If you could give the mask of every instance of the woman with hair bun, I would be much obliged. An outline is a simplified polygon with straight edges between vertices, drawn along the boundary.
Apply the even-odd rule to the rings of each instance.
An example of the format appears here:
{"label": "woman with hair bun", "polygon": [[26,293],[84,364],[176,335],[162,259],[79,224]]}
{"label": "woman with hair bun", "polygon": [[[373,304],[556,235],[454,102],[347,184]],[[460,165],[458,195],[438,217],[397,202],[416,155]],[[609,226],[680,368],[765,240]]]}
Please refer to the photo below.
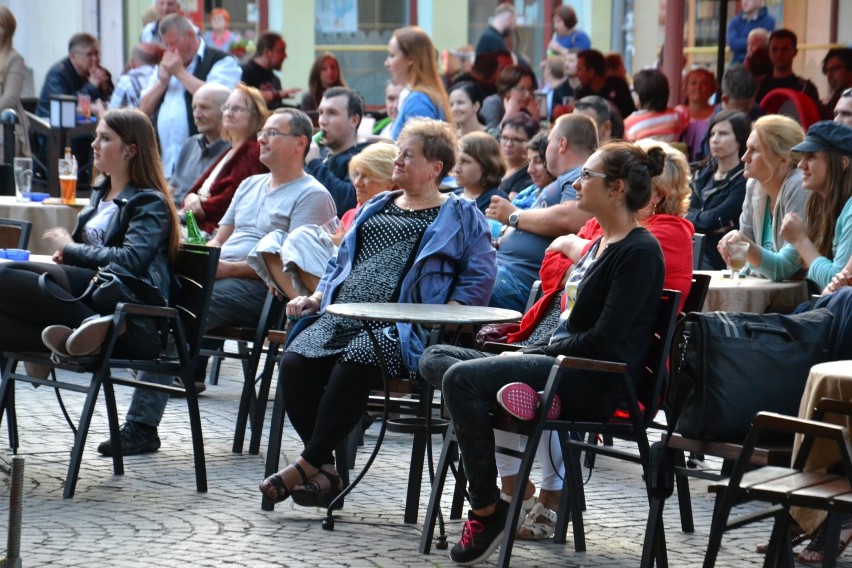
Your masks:
{"label": "woman with hair bun", "polygon": [[[471,510],[459,541],[449,555],[458,564],[474,564],[490,556],[502,534],[509,505],[501,496],[496,483],[495,442],[489,413],[495,401],[514,416],[523,419],[535,418],[515,403],[535,409],[556,356],[568,355],[625,362],[635,383],[639,385],[658,310],[665,274],[664,260],[658,241],[637,220],[637,213],[649,204],[653,193],[652,178],[663,173],[666,154],[659,146],[645,151],[632,143],[618,142],[605,145],[589,157],[575,185],[578,207],[597,218],[604,232],[575,266],[565,285],[566,308],[552,334],[509,356],[495,356],[464,348],[434,345],[425,351],[420,362],[420,373],[431,382],[442,383],[444,399],[454,423],[469,486]],[[616,381],[605,373],[566,369],[559,387],[560,400],[548,414],[578,420],[607,420],[622,400]],[[524,382],[512,383],[520,377]]]}

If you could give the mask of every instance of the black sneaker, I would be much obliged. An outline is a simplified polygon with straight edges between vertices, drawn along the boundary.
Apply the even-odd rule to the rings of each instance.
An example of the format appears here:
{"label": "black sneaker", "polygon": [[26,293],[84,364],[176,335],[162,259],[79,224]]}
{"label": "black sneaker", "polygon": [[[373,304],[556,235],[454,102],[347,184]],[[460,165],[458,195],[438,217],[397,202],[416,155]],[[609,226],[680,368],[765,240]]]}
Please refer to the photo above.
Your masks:
{"label": "black sneaker", "polygon": [[[128,421],[123,424],[120,429],[120,436],[122,455],[127,456],[154,452],[158,450],[161,444],[156,427],[150,426],[137,422]],[[105,456],[112,456],[112,448],[110,439],[100,443],[97,449],[99,453]]]}
{"label": "black sneaker", "polygon": [[473,565],[486,560],[499,545],[502,539],[509,507],[509,503],[501,499],[497,501],[495,513],[486,517],[480,517],[469,511],[469,520],[464,524],[460,541],[450,550],[450,558],[456,564],[466,566]]}

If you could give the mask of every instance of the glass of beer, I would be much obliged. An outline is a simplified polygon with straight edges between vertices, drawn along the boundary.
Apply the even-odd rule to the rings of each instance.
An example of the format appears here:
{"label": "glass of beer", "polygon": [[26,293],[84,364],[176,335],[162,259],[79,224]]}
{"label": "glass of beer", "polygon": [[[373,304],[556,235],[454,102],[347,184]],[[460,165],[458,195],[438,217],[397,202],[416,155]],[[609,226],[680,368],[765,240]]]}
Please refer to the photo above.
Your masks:
{"label": "glass of beer", "polygon": [[77,173],[73,159],[60,159],[58,162],[59,177],[62,203],[68,205],[74,205],[76,202],[76,195]]}
{"label": "glass of beer", "polygon": [[729,267],[731,271],[731,277],[736,285],[740,285],[739,276],[740,271],[745,267],[749,244],[745,242],[728,243],[729,263]]}

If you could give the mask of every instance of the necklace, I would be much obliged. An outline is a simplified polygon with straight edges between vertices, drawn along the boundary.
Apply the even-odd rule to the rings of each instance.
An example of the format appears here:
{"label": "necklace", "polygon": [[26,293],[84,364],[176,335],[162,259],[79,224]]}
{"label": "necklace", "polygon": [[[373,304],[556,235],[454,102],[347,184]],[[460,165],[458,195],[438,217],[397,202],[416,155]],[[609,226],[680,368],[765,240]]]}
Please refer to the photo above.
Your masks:
{"label": "necklace", "polygon": [[421,203],[416,202],[406,195],[402,195],[406,203],[396,203],[400,208],[405,209],[411,212],[422,209],[426,209],[436,206],[441,199],[441,195],[433,196],[429,196],[427,200],[425,200]]}

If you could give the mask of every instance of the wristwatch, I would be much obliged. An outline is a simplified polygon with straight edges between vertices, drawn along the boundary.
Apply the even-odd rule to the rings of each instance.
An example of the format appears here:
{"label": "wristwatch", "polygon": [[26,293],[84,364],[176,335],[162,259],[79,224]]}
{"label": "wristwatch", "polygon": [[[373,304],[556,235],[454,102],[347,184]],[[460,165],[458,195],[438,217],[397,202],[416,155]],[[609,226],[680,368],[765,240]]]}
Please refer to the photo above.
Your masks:
{"label": "wristwatch", "polygon": [[520,216],[520,211],[516,210],[509,215],[508,220],[508,225],[513,228],[517,228],[519,222]]}

